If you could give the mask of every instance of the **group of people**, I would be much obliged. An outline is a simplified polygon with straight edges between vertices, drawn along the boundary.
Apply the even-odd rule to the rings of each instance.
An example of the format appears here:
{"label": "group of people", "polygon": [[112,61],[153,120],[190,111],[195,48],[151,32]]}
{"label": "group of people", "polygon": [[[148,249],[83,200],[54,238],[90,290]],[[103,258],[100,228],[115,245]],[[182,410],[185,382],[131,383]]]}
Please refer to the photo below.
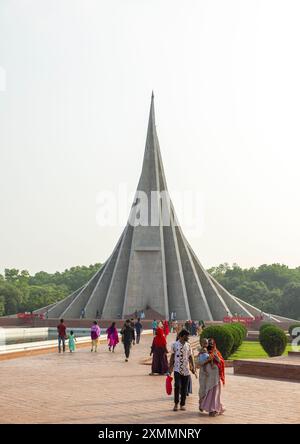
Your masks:
{"label": "group of people", "polygon": [[[123,327],[120,331],[125,354],[125,361],[128,362],[131,346],[135,344],[139,344],[143,326],[139,317],[136,322],[132,319],[126,321]],[[68,345],[70,353],[73,353],[76,349],[76,337],[72,329],[68,335],[67,333],[67,329],[63,319],[61,319],[59,325],[57,326],[58,340],[58,353],[65,352],[66,348],[66,340],[68,340]],[[108,343],[108,349],[110,352],[114,352],[116,347],[119,342],[119,334],[114,321],[106,331]],[[97,321],[95,320],[90,328],[91,344],[91,352],[97,352],[101,331]]]}
{"label": "group of people", "polygon": [[170,332],[169,323],[167,320],[162,321],[162,320],[157,321],[157,320],[154,319],[152,323],[152,328],[153,334],[155,337],[158,328],[162,329],[164,333],[165,336],[167,337]]}
{"label": "group of people", "polygon": [[152,342],[150,354],[152,357],[152,367],[150,375],[171,375],[174,371],[174,411],[185,410],[186,398],[192,391],[192,382],[191,373],[198,377],[197,371],[199,368],[199,410],[208,412],[210,416],[215,416],[224,413],[225,410],[221,402],[221,383],[225,384],[225,367],[224,360],[221,354],[217,349],[214,339],[202,339],[198,355],[194,358],[192,349],[189,340],[190,333],[185,327],[178,332],[176,340],[171,346],[171,355],[169,363],[168,358],[167,337],[164,333],[163,325],[158,325]]}
{"label": "group of people", "polygon": [[[193,322],[188,321],[182,325],[177,324],[176,340],[170,347],[171,356],[168,361],[168,353],[167,338],[170,332],[168,320],[160,321],[153,320],[152,327],[154,336],[150,352],[152,359],[151,375],[170,375],[174,372],[174,411],[185,410],[186,398],[192,391],[192,373],[197,378],[199,369],[199,410],[207,412],[212,416],[223,414],[225,410],[221,402],[221,384],[225,384],[225,367],[224,360],[216,345],[214,339],[201,338],[199,352],[195,359],[188,337],[194,333],[192,326]],[[139,343],[143,326],[139,317],[137,320],[127,319],[120,332],[125,354],[125,363],[129,359],[131,347]],[[72,329],[68,335],[66,327],[62,318],[57,328],[58,334],[58,353],[65,352],[66,338],[69,342],[69,350],[72,354],[76,348],[76,338]],[[114,321],[106,331],[109,351],[113,353],[119,342],[119,334]],[[91,341],[91,352],[97,352],[101,330],[96,319],[90,329]],[[204,327],[200,320],[197,326],[198,329]]]}

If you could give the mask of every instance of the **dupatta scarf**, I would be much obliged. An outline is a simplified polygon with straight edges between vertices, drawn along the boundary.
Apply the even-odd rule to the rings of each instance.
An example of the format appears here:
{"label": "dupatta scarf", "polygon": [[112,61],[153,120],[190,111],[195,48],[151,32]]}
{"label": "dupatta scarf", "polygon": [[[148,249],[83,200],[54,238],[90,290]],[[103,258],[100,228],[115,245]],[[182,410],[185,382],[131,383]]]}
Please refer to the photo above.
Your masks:
{"label": "dupatta scarf", "polygon": [[225,362],[223,357],[219,350],[217,349],[215,340],[213,339],[209,339],[209,343],[212,347],[212,349],[210,352],[210,354],[214,355],[215,353],[218,357],[219,361],[214,358],[214,362],[217,366],[219,370],[220,381],[221,380],[224,386],[225,382]]}
{"label": "dupatta scarf", "polygon": [[163,329],[161,328],[157,328],[156,333],[156,335],[153,340],[153,346],[162,347],[166,347],[167,343],[164,333]]}

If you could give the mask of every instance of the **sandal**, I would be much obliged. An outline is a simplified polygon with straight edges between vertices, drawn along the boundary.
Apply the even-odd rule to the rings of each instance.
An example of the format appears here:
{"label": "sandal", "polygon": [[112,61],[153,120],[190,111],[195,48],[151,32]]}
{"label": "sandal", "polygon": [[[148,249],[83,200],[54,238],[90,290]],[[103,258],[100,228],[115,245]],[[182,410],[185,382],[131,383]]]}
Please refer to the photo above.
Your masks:
{"label": "sandal", "polygon": [[179,405],[175,404],[173,410],[174,411],[178,411],[178,406]]}

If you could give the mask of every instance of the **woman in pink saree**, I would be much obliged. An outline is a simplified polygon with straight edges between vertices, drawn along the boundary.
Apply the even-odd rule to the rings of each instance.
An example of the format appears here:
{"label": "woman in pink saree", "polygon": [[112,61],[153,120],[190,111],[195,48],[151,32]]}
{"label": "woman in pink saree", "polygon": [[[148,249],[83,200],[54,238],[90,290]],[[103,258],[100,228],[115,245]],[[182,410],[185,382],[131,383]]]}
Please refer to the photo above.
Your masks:
{"label": "woman in pink saree", "polygon": [[113,322],[111,326],[107,329],[107,335],[109,351],[110,351],[114,352],[116,345],[119,343],[118,332],[115,326],[115,322]]}
{"label": "woman in pink saree", "polygon": [[217,349],[214,339],[209,339],[207,350],[210,357],[205,361],[199,363],[200,367],[199,384],[200,384],[199,391],[199,410],[208,412],[210,416],[215,416],[223,414],[225,410],[221,402],[221,382],[225,384],[225,367],[224,360],[221,354]]}

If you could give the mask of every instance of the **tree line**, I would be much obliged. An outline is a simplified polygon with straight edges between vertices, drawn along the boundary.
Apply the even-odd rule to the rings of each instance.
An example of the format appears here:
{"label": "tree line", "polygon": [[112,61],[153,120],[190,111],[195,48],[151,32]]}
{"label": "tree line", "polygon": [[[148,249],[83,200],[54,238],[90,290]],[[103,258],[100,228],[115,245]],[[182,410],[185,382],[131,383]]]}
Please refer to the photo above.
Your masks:
{"label": "tree line", "polygon": [[[246,269],[241,268],[236,264],[230,265],[226,263],[208,270],[224,287],[234,295],[255,306],[264,312],[276,314],[300,320],[300,267],[292,268],[282,264],[263,265]],[[31,276],[27,270],[5,269],[4,275],[0,275],[0,316],[13,314],[26,311],[32,311],[60,300],[87,282],[100,267],[101,263],[88,266],[76,266],[61,272],[49,273],[41,271]]]}
{"label": "tree line", "polygon": [[257,268],[253,267],[244,269],[235,264],[231,266],[227,263],[209,269],[208,271],[218,280],[218,282],[234,295],[260,309],[266,313],[276,314],[295,319],[300,320],[300,267],[290,268],[283,264],[262,265]]}
{"label": "tree line", "polygon": [[56,272],[52,274],[42,271],[31,276],[27,270],[9,269],[4,269],[4,276],[0,274],[0,316],[13,314],[28,311],[32,311],[59,301],[78,288],[85,284],[101,267],[101,263],[97,263],[89,266],[80,266],[72,267],[62,272]]}

